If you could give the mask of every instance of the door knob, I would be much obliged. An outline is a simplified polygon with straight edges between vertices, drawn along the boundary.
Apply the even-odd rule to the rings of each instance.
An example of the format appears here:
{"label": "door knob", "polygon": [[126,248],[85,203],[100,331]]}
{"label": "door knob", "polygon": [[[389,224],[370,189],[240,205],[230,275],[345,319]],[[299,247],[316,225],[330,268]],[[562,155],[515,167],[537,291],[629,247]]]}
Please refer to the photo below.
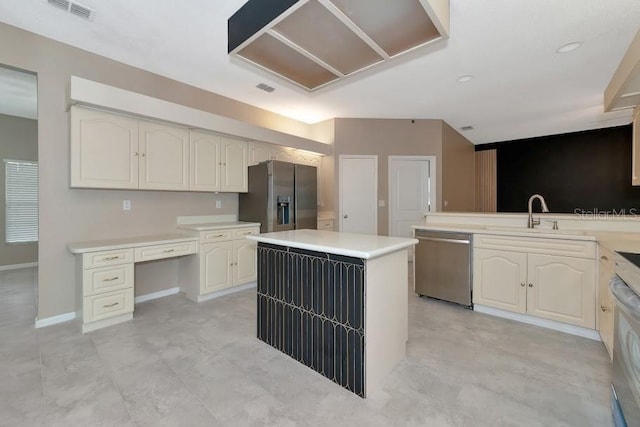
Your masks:
{"label": "door knob", "polygon": [[344,215],[343,218],[346,219],[348,218],[348,215]]}
{"label": "door knob", "polygon": [[534,284],[530,283],[527,285],[531,288],[534,286],[532,285]]}
{"label": "door knob", "polygon": [[521,287],[525,287],[526,286],[524,282],[523,281],[520,285]]}

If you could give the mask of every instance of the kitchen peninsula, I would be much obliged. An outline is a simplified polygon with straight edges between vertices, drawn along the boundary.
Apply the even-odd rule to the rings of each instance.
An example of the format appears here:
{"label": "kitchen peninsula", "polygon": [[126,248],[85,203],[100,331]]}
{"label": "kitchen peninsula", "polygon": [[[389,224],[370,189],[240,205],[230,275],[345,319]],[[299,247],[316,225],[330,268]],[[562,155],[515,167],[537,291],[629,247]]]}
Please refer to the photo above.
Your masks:
{"label": "kitchen peninsula", "polygon": [[379,386],[381,379],[404,358],[408,333],[407,303],[408,291],[408,249],[418,242],[413,239],[313,230],[295,230],[246,236],[258,243],[257,336],[263,341],[361,397],[365,397]]}

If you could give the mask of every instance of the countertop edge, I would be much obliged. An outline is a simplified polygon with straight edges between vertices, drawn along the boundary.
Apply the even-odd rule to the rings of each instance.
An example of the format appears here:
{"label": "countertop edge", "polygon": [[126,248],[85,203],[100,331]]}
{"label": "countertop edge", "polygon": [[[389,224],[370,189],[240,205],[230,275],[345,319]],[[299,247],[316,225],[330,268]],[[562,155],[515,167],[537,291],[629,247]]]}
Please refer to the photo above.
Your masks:
{"label": "countertop edge", "polygon": [[192,231],[205,231],[210,230],[229,229],[233,229],[249,227],[260,227],[261,224],[256,222],[243,222],[239,221],[237,222],[226,222],[214,223],[216,222],[204,223],[188,224],[178,225],[179,230],[180,229]]}
{"label": "countertop edge", "polygon": [[297,242],[288,240],[266,237],[259,235],[250,235],[245,238],[258,242],[307,250],[328,253],[353,257],[370,260],[391,253],[408,248],[418,243],[417,239],[407,239],[407,241],[394,244],[375,250],[367,251],[339,248],[332,246],[327,246],[309,243]]}
{"label": "countertop edge", "polygon": [[531,232],[487,229],[483,226],[463,225],[414,225],[411,229],[418,230],[449,231],[458,232],[463,232],[475,234],[497,235],[508,236],[532,238],[539,238],[565,240],[594,241],[598,240],[589,230],[585,230],[583,234],[562,234],[560,229],[559,233]]}
{"label": "countertop edge", "polygon": [[172,235],[164,234],[166,235],[159,235],[143,236],[128,238],[108,240],[97,241],[75,242],[67,244],[68,250],[73,254],[78,254],[111,250],[123,249],[140,247],[154,245],[187,242],[197,242],[198,238],[194,236],[176,234],[171,237]]}

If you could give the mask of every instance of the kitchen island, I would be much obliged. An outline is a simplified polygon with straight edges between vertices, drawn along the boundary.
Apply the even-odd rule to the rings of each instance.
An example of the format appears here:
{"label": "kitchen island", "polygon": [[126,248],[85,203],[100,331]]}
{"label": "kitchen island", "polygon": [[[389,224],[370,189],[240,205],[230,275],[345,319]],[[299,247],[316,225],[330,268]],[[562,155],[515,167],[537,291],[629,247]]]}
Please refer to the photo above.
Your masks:
{"label": "kitchen island", "polygon": [[295,230],[246,236],[258,242],[257,337],[263,341],[361,397],[365,397],[379,386],[382,379],[404,358],[408,336],[408,249],[418,242],[413,239],[313,230]]}

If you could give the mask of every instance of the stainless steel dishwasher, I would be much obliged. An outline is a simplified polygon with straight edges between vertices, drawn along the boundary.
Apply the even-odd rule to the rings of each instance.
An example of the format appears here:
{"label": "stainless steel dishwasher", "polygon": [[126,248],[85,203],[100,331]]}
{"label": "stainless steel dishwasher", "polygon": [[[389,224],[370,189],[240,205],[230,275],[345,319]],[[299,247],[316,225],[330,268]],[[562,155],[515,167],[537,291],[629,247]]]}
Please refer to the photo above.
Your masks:
{"label": "stainless steel dishwasher", "polygon": [[416,245],[414,262],[415,276],[415,292],[420,295],[434,298],[459,304],[471,308],[472,304],[472,262],[471,249],[472,235],[465,233],[416,230],[415,237],[420,242]]}

